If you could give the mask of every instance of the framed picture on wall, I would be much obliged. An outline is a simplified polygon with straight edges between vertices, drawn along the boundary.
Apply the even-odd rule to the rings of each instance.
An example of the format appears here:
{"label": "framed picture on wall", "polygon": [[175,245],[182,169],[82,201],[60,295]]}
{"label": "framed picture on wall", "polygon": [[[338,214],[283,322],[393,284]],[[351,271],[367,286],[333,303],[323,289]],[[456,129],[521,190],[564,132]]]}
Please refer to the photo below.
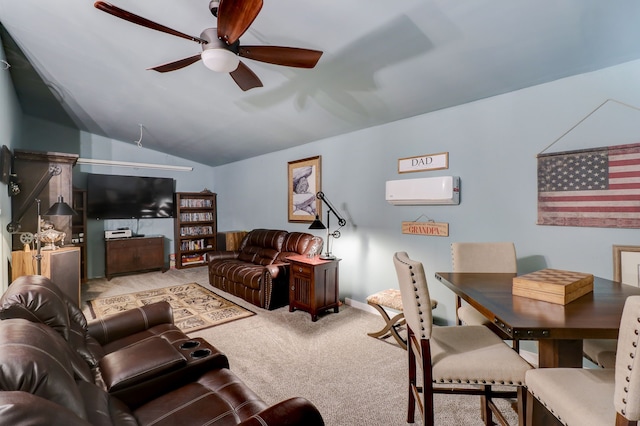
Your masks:
{"label": "framed picture on wall", "polygon": [[631,246],[613,245],[613,251],[614,281],[618,281],[628,285],[632,285],[640,287],[640,246]]}
{"label": "framed picture on wall", "polygon": [[316,215],[320,215],[321,202],[316,197],[317,192],[321,191],[321,156],[316,156],[294,161],[288,163],[288,222],[311,222],[315,219]]}

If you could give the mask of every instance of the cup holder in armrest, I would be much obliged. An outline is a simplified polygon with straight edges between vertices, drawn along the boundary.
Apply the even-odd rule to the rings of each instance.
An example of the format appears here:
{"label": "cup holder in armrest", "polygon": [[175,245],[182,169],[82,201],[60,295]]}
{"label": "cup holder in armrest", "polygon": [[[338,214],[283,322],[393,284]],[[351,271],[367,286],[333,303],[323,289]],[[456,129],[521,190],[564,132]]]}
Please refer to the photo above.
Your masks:
{"label": "cup holder in armrest", "polygon": [[198,359],[203,358],[211,354],[211,350],[206,348],[202,349],[199,349],[194,351],[190,353],[191,358]]}
{"label": "cup holder in armrest", "polygon": [[197,347],[201,344],[200,343],[199,341],[191,340],[183,343],[179,346],[181,350],[182,349],[184,350],[188,349],[192,349]]}

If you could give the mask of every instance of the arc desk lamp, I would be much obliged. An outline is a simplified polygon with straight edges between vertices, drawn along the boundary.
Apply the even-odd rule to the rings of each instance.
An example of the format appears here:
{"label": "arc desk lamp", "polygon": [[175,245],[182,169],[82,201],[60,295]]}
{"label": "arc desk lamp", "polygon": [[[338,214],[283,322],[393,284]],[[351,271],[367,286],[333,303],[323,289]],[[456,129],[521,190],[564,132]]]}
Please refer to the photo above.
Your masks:
{"label": "arc desk lamp", "polygon": [[[35,202],[37,205],[37,230],[36,239],[37,253],[34,257],[36,260],[36,274],[41,275],[41,262],[42,258],[41,251],[41,243],[39,237],[41,230],[41,200],[36,198],[53,177],[61,174],[62,170],[60,166],[54,165],[50,165],[48,171],[44,174],[19,208],[16,215],[16,219],[11,221],[7,226],[8,233],[18,233],[21,228],[20,222],[27,211]],[[69,216],[78,214],[66,203],[65,203],[62,196],[58,196],[58,200],[46,211],[45,216],[61,215],[65,215]]]}
{"label": "arc desk lamp", "polygon": [[[340,228],[346,225],[346,220],[340,216],[330,202],[326,197],[322,191],[316,193],[316,198],[321,200],[328,208],[327,215],[327,223],[326,228],[317,214],[315,219],[309,227],[309,229],[327,229],[327,240],[325,253],[320,255],[320,259],[327,260],[333,260],[337,258],[331,252],[331,236],[335,239],[339,238],[341,235],[339,231]],[[339,228],[332,232],[330,232],[330,213],[333,213],[338,220]]]}

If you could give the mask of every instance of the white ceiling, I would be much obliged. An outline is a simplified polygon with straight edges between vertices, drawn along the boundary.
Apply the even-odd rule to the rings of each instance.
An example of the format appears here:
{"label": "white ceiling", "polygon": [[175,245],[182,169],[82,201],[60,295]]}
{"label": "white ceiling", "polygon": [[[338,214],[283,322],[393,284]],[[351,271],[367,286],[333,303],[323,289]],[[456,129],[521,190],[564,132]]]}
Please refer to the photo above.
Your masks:
{"label": "white ceiling", "polygon": [[[324,54],[314,69],[296,69],[243,59],[265,85],[243,93],[228,75],[207,70],[200,61],[181,70],[162,74],[146,68],[199,53],[199,44],[127,22],[94,8],[92,0],[0,0],[0,22],[8,33],[2,35],[12,77],[26,114],[62,123],[72,122],[76,128],[126,142],[137,141],[142,123],[144,147],[214,166],[481,99],[640,58],[640,2],[633,0],[330,0],[319,2],[292,0],[267,0],[256,20],[241,38],[241,44],[288,46],[322,50]],[[208,9],[209,0],[112,0],[115,6],[196,37],[203,29],[217,26]],[[52,96],[60,101],[65,115],[56,102],[50,102]]]}

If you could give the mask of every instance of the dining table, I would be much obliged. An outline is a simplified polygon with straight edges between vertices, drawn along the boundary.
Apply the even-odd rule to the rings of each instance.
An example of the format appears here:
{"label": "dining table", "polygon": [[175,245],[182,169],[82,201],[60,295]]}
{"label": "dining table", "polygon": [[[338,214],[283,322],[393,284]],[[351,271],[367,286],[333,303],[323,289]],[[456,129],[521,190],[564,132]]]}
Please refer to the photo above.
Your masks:
{"label": "dining table", "polygon": [[517,340],[534,340],[538,342],[538,367],[583,367],[583,339],[617,339],[622,312],[626,298],[632,295],[640,295],[640,288],[595,276],[592,291],[564,305],[511,294],[514,273],[470,273],[436,272],[435,278],[481,313],[509,338]]}

